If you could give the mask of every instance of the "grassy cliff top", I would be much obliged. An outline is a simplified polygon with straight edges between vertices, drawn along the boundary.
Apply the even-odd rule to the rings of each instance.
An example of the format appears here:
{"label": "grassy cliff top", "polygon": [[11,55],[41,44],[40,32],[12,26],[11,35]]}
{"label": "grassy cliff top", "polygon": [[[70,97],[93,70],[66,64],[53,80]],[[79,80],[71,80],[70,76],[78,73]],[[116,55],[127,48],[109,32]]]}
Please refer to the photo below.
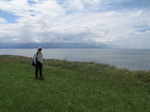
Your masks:
{"label": "grassy cliff top", "polygon": [[44,60],[43,72],[45,79],[44,81],[36,80],[34,78],[34,67],[31,66],[32,59],[27,57],[7,55],[0,55],[0,61],[1,65],[0,70],[0,91],[0,112],[149,112],[150,98],[150,71],[130,71],[127,69],[118,69],[113,66],[111,66],[104,64],[98,64],[94,62],[70,62],[66,60],[56,60],[48,59]]}

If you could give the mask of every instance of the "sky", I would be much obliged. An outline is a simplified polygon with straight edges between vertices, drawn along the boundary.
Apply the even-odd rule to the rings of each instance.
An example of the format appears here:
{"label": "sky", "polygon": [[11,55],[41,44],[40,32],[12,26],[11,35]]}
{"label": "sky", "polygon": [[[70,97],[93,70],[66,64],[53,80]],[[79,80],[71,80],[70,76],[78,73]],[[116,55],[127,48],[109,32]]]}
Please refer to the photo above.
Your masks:
{"label": "sky", "polygon": [[99,46],[103,46],[103,45],[107,46],[111,48],[125,48],[150,49],[150,0],[0,0],[0,44],[11,43],[19,44],[20,43],[70,43],[91,44]]}

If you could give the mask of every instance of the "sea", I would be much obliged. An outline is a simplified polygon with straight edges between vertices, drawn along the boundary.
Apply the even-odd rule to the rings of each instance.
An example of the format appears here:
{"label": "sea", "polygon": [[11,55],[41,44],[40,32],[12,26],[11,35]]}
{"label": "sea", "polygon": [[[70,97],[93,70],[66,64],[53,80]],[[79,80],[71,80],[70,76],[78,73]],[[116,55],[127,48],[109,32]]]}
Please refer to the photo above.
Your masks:
{"label": "sea", "polygon": [[[118,68],[126,68],[132,70],[150,70],[150,49],[60,49],[56,48],[58,49],[43,49],[42,52],[45,59],[55,59],[72,61],[87,62],[91,62],[107,64],[112,65]],[[0,55],[16,55],[29,57],[33,57],[34,53],[38,50],[36,49],[0,49]]]}

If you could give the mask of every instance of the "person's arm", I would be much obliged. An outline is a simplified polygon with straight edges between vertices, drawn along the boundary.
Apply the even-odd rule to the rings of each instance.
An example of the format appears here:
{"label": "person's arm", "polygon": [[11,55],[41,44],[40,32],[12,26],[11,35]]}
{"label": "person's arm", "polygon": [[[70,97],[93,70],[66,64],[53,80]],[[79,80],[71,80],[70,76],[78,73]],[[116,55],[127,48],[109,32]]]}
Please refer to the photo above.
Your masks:
{"label": "person's arm", "polygon": [[43,53],[41,57],[42,58],[41,62],[43,63]]}
{"label": "person's arm", "polygon": [[34,62],[36,65],[36,60],[37,54],[36,52],[33,57]]}

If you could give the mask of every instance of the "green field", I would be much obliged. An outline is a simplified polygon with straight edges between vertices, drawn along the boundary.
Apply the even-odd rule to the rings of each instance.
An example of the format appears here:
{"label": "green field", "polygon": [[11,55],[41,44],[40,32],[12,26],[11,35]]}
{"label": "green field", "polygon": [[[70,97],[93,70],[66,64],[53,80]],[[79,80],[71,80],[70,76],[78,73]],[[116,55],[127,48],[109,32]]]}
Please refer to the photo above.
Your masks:
{"label": "green field", "polygon": [[103,64],[98,64],[94,62],[71,62],[64,60],[44,60],[44,64],[43,73],[45,80],[34,80],[34,67],[31,66],[32,59],[26,57],[16,56],[0,55],[0,112],[150,112],[150,71],[130,71],[126,69],[118,69],[112,66],[107,65]]}

